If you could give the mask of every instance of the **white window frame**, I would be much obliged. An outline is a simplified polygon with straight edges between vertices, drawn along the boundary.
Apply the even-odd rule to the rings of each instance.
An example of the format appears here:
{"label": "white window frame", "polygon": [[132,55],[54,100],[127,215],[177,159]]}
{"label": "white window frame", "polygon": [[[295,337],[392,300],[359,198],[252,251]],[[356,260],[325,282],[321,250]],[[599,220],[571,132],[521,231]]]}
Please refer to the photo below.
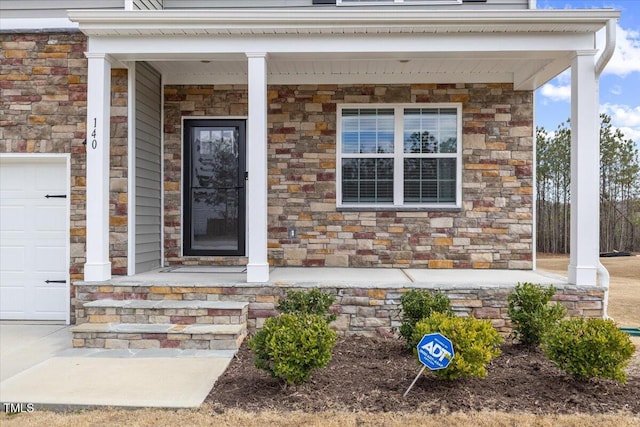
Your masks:
{"label": "white window frame", "polygon": [[362,1],[354,0],[336,0],[336,6],[356,6],[397,5],[443,5],[462,4],[462,0],[381,0],[377,1],[373,0],[366,0]]}
{"label": "white window frame", "polygon": [[[362,104],[338,104],[337,109],[336,138],[336,203],[338,208],[361,210],[365,209],[396,210],[433,209],[461,208],[462,202],[462,103],[414,103],[392,104]],[[343,157],[350,157],[353,153],[342,153],[342,118],[343,110],[351,109],[394,109],[394,151],[392,156],[394,160],[394,191],[393,204],[387,203],[366,203],[342,202],[342,163]],[[423,157],[430,158],[456,158],[456,202],[426,203],[404,203],[404,158],[417,157],[404,154],[404,109],[431,109],[456,109],[457,142],[455,153],[433,153]],[[375,158],[388,157],[375,154],[363,154],[359,158],[371,157]]]}

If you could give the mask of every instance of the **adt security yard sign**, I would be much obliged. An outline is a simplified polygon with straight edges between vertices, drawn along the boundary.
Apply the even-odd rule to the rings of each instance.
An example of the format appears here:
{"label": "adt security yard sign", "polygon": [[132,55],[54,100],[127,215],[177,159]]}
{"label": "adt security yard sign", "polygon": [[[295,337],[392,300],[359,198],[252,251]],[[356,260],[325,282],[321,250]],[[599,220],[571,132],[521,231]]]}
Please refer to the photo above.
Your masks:
{"label": "adt security yard sign", "polygon": [[432,370],[437,370],[446,368],[455,354],[452,343],[449,339],[439,333],[425,334],[417,346],[419,361]]}
{"label": "adt security yard sign", "polygon": [[423,366],[403,396],[404,398],[411,389],[426,367],[432,370],[444,369],[449,365],[455,354],[452,342],[440,333],[425,334],[417,346],[418,357]]}

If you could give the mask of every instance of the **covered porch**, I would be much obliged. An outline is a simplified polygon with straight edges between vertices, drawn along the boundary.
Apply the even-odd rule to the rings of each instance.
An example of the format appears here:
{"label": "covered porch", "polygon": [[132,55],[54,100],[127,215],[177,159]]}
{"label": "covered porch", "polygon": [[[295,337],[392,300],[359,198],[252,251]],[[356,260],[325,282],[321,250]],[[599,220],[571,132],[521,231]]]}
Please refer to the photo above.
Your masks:
{"label": "covered porch", "polygon": [[[246,252],[246,271],[225,274],[224,280],[247,288],[276,289],[283,283],[318,283],[305,278],[317,275],[348,277],[358,283],[362,270],[270,269],[269,257],[268,94],[269,85],[368,84],[449,84],[454,92],[459,85],[483,84],[490,94],[492,84],[509,84],[516,91],[531,92],[570,66],[572,74],[572,206],[571,260],[568,273],[568,284],[580,286],[597,286],[598,258],[598,76],[611,54],[617,11],[475,11],[471,13],[438,11],[321,11],[226,10],[220,11],[71,11],[69,16],[88,37],[87,190],[87,239],[83,286],[126,286],[127,280],[138,281],[136,246],[150,244],[142,240],[134,203],[128,203],[128,274],[134,277],[112,279],[109,227],[109,202],[111,94],[111,68],[129,69],[129,148],[134,151],[137,142],[135,118],[142,101],[136,97],[136,75],[151,70],[158,75],[160,112],[165,85],[246,85],[248,113],[238,113],[247,123]],[[534,221],[527,217],[524,224],[514,223],[504,230],[530,235],[523,244],[529,249],[529,263],[511,263],[513,270],[462,270],[379,269],[363,276],[362,283],[373,283],[369,277],[389,277],[389,289],[418,286],[462,285],[470,287],[469,281],[515,284],[520,274],[540,283],[535,267]],[[152,214],[163,224],[154,237],[159,243],[155,261],[164,269],[170,268],[164,255],[167,229],[163,206]],[[527,138],[534,153],[534,126],[506,119],[503,131],[508,137]],[[487,141],[462,135],[462,154],[485,150]],[[135,197],[140,166],[130,160],[129,201]],[[596,49],[595,33],[605,27],[609,29],[604,53]],[[464,193],[483,192],[481,187],[462,181],[459,207],[464,207]],[[157,278],[201,273],[154,273],[145,273]],[[321,203],[309,208],[330,209],[330,203]],[[440,218],[434,222],[445,228],[450,222]],[[165,119],[161,112],[156,128],[161,129]],[[164,176],[158,181],[161,187],[169,184]],[[453,263],[433,263],[439,267],[450,267]],[[477,205],[470,200],[467,205],[471,212]],[[159,132],[160,151],[165,133]],[[534,163],[528,173],[535,178]],[[453,241],[445,232],[442,238]]]}

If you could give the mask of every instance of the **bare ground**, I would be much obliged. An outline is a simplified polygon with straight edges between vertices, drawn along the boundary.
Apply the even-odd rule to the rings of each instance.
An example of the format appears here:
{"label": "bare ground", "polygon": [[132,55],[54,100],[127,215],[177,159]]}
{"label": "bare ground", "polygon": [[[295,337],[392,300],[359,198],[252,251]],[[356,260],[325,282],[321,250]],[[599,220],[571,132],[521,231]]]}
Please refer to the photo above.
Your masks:
{"label": "bare ground", "polygon": [[327,368],[315,374],[309,382],[296,387],[283,387],[281,383],[254,367],[252,354],[245,344],[236,358],[209,395],[209,401],[222,412],[231,408],[257,411],[270,410],[316,412],[325,411],[366,412],[421,412],[427,414],[444,414],[454,412],[497,411],[517,411],[538,414],[605,413],[628,412],[640,414],[640,372],[630,372],[627,384],[622,385],[606,380],[577,381],[555,368],[539,350],[509,344],[502,346],[503,354],[489,364],[487,378],[450,381],[437,380],[432,374],[422,375],[407,397],[402,396],[421,367],[412,352],[404,348],[404,342],[398,339],[373,339],[358,337],[346,337],[339,340],[333,352],[333,357]]}
{"label": "bare ground", "polygon": [[[611,277],[610,284],[608,314],[621,326],[640,327],[640,256],[633,256],[629,257],[601,258],[602,264],[607,268]],[[537,263],[537,268],[566,276],[569,260],[568,256],[542,254],[538,254]]]}

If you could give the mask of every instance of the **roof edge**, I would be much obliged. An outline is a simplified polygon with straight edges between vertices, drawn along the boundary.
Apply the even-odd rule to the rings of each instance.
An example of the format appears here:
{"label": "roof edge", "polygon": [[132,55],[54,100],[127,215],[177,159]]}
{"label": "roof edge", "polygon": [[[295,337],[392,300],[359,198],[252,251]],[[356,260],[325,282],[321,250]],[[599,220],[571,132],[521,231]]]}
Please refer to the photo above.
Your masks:
{"label": "roof edge", "polygon": [[608,20],[619,18],[620,12],[612,9],[562,10],[470,10],[461,11],[441,10],[366,10],[340,9],[336,10],[254,9],[249,10],[237,9],[220,10],[209,9],[201,10],[126,11],[122,10],[68,10],[69,20],[82,26],[96,24],[130,25],[136,22],[145,26],[156,26],[166,24],[174,25],[183,23],[207,25],[220,25],[227,24],[232,26],[242,24],[305,26],[313,27],[338,24],[369,25],[402,24],[433,24],[484,25],[492,23],[513,24],[535,24],[552,23],[583,24],[588,23],[605,25]]}

